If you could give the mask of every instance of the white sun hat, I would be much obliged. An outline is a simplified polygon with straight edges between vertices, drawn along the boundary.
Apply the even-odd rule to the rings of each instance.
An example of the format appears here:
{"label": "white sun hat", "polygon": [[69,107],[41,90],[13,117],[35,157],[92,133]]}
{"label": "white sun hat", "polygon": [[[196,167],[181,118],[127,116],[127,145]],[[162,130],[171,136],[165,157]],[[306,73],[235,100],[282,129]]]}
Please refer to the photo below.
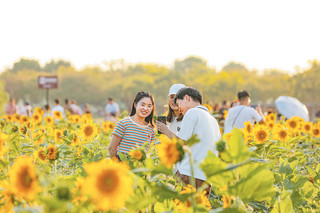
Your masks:
{"label": "white sun hat", "polygon": [[175,84],[170,87],[168,97],[171,95],[174,95],[172,94],[176,95],[178,91],[182,88],[187,87],[183,84]]}

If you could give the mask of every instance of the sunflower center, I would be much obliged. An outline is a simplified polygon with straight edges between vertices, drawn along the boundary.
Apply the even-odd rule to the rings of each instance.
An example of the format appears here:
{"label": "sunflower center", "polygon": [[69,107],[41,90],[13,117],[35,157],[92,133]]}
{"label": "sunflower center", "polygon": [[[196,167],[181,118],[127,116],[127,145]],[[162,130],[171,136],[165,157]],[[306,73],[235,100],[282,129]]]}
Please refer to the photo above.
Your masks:
{"label": "sunflower center", "polygon": [[112,171],[107,171],[103,172],[100,176],[98,176],[97,186],[100,192],[107,194],[111,192],[117,188],[119,183],[119,178],[115,173],[115,171],[110,170]]}
{"label": "sunflower center", "polygon": [[27,167],[23,168],[20,174],[20,182],[25,189],[30,188],[33,181],[32,177],[30,175]]}
{"label": "sunflower center", "polygon": [[93,128],[89,126],[85,127],[84,131],[85,135],[90,136],[93,132]]}
{"label": "sunflower center", "polygon": [[291,121],[293,122],[290,122],[290,127],[294,128],[298,125],[297,124],[295,121]]}
{"label": "sunflower center", "polygon": [[280,134],[281,137],[286,137],[286,135],[287,135],[285,131],[281,131]]}
{"label": "sunflower center", "polygon": [[304,127],[306,128],[305,129],[308,131],[312,128],[308,125]]}

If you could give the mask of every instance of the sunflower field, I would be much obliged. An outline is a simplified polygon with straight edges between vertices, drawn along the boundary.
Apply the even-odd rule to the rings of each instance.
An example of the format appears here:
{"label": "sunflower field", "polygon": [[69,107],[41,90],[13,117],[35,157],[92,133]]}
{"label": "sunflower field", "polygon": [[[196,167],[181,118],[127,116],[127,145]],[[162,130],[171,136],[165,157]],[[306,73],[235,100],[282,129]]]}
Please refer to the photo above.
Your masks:
{"label": "sunflower field", "polygon": [[277,120],[275,115],[271,114],[266,117],[266,123],[262,125],[245,124],[245,128],[240,130],[236,129],[230,134],[226,134],[217,144],[218,156],[210,152],[201,167],[213,187],[209,198],[202,189],[195,189],[193,184],[185,186],[173,173],[174,164],[182,158],[184,154],[190,154],[190,146],[198,142],[195,137],[184,143],[178,140],[170,140],[164,136],[157,135],[156,141],[146,151],[143,147],[131,151],[128,156],[120,155],[121,161],[109,158],[108,147],[115,124],[109,122],[95,123],[87,113],[81,117],[73,115],[64,120],[59,113],[44,118],[43,111],[38,107],[31,118],[17,115],[11,116],[3,116],[0,122],[0,212],[146,212],[316,212],[320,209],[320,158],[319,154],[320,140],[320,124],[308,122],[296,117],[286,120]]}

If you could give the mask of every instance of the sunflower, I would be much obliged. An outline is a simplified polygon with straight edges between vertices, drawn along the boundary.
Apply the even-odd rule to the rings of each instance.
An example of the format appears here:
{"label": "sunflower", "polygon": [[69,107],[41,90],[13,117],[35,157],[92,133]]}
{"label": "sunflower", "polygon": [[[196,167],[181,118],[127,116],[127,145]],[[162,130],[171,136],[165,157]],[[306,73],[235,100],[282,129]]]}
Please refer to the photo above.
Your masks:
{"label": "sunflower", "polygon": [[40,161],[45,162],[47,158],[46,154],[44,150],[40,148],[41,149],[36,150],[34,153],[34,158],[37,160],[42,160]]}
{"label": "sunflower", "polygon": [[22,122],[25,123],[29,121],[30,121],[30,120],[28,116],[22,116],[21,119]]}
{"label": "sunflower", "polygon": [[14,121],[17,122],[21,122],[21,116],[18,114],[14,114],[13,117]]}
{"label": "sunflower", "polygon": [[54,120],[53,117],[49,116],[46,116],[44,119],[46,125],[53,125],[54,124]]}
{"label": "sunflower", "polygon": [[253,130],[253,129],[252,125],[250,121],[246,122],[244,122],[245,128],[244,126],[244,130],[247,132],[245,133],[251,134]]}
{"label": "sunflower", "polygon": [[42,120],[42,116],[40,114],[36,113],[34,113],[31,118],[32,122],[37,123],[35,124],[39,124]]}
{"label": "sunflower", "polygon": [[39,107],[36,107],[34,110],[35,113],[37,113],[42,116],[44,114],[44,110]]}
{"label": "sunflower", "polygon": [[63,118],[62,113],[59,111],[53,111],[53,115],[54,119],[58,120],[62,120]]}
{"label": "sunflower", "polygon": [[77,137],[77,133],[76,135],[74,132],[73,137],[71,141],[71,146],[74,147],[80,144],[79,143],[80,141],[78,135]]}
{"label": "sunflower", "polygon": [[85,164],[84,168],[88,176],[86,177],[85,182],[83,186],[83,192],[90,195],[92,200],[95,205],[96,209],[104,211],[120,209],[120,208],[124,207],[126,199],[133,193],[133,180],[129,173],[129,167],[125,164],[114,161],[110,159],[103,159],[103,160],[89,164]]}
{"label": "sunflower", "polygon": [[312,133],[312,123],[310,122],[304,122],[302,125],[302,131],[305,133]]}
{"label": "sunflower", "polygon": [[2,212],[13,213],[14,211],[14,207],[13,202],[14,202],[13,198],[13,194],[12,189],[8,181],[6,180],[2,180],[0,183],[0,189],[1,187],[0,193],[1,201],[0,199],[0,204]]}
{"label": "sunflower", "polygon": [[141,161],[145,159],[145,154],[143,150],[139,149],[132,149],[134,150],[130,150],[129,155],[129,157],[130,155],[132,159],[133,158],[139,161]]}
{"label": "sunflower", "polygon": [[72,195],[73,193],[73,198],[72,203],[79,204],[81,202],[83,202],[87,201],[87,196],[83,194],[82,189],[85,183],[85,179],[82,177],[77,177],[76,181],[75,182],[75,186],[71,191]]}
{"label": "sunflower", "polygon": [[259,126],[255,128],[254,131],[253,135],[255,140],[257,144],[261,144],[267,140],[269,134],[268,131],[261,126]]}
{"label": "sunflower", "polygon": [[82,120],[92,120],[92,116],[91,113],[84,113],[82,116]]}
{"label": "sunflower", "polygon": [[40,130],[38,130],[38,131],[32,134],[33,141],[35,145],[39,145],[43,143],[44,143],[45,136],[44,136],[42,131]]}
{"label": "sunflower", "polygon": [[73,118],[74,118],[73,115],[69,115],[67,118],[69,123],[74,123]]}
{"label": "sunflower", "polygon": [[51,144],[50,143],[47,149],[47,158],[50,160],[56,160],[58,156],[58,152],[56,146]]}
{"label": "sunflower", "polygon": [[6,118],[7,122],[13,122],[14,121],[14,117],[11,115],[7,115]]}
{"label": "sunflower", "polygon": [[275,123],[270,121],[271,122],[266,123],[266,126],[271,130],[273,130],[275,126]]}
{"label": "sunflower", "polygon": [[81,122],[81,118],[80,115],[74,115],[73,118],[73,123],[79,124]]}
{"label": "sunflower", "polygon": [[85,124],[81,125],[81,127],[79,133],[82,137],[88,141],[91,141],[97,134],[97,129],[95,125],[90,122],[90,123]]}
{"label": "sunflower", "polygon": [[320,136],[320,127],[315,127],[313,128],[313,132],[312,132],[314,137],[317,138],[319,138]]}
{"label": "sunflower", "polygon": [[36,175],[36,171],[31,157],[23,156],[21,157],[16,158],[15,162],[11,168],[9,170],[9,180],[14,194],[18,197],[25,198],[23,199],[33,200],[37,194],[41,191],[41,187],[39,186],[38,181]]}
{"label": "sunflower", "polygon": [[276,114],[275,113],[271,113],[266,116],[268,118],[269,122],[275,123],[276,121]]}
{"label": "sunflower", "polygon": [[21,125],[19,129],[21,133],[21,134],[25,135],[26,134],[28,129],[27,128],[26,126],[22,125]]}
{"label": "sunflower", "polygon": [[223,135],[223,140],[227,141],[225,142],[229,141],[230,137],[231,139],[232,133],[227,133]]}
{"label": "sunflower", "polygon": [[[211,209],[211,205],[206,195],[206,191],[200,192],[197,193],[197,191],[194,187],[189,184],[186,186],[181,188],[183,189],[180,192],[180,194],[187,194],[196,193],[195,197],[195,201],[197,205],[201,205],[205,206],[206,209],[209,210]],[[193,206],[190,200],[183,202],[179,201],[181,200],[175,199],[174,202],[176,206],[175,205],[175,210],[177,210],[180,212],[189,212],[188,209]]]}
{"label": "sunflower", "polygon": [[171,140],[164,135],[161,135],[160,138],[161,143],[160,144],[156,146],[158,153],[159,158],[164,165],[168,168],[172,168],[173,164],[182,159],[183,155],[184,155],[182,147],[177,141],[177,139],[175,138]]}
{"label": "sunflower", "polygon": [[63,131],[59,129],[55,129],[54,132],[54,136],[55,142],[60,143],[64,140],[62,140],[63,135]]}
{"label": "sunflower", "polygon": [[110,121],[106,121],[101,124],[103,132],[104,131],[105,132],[112,131],[114,129],[115,125],[116,124]]}
{"label": "sunflower", "polygon": [[292,119],[288,119],[285,124],[286,124],[287,128],[292,131],[294,132],[294,131],[298,130],[299,127],[298,120],[294,118],[290,118]]}
{"label": "sunflower", "polygon": [[276,140],[280,140],[280,141],[284,142],[289,138],[289,134],[287,130],[284,128],[280,128],[278,129],[274,132],[273,136]]}

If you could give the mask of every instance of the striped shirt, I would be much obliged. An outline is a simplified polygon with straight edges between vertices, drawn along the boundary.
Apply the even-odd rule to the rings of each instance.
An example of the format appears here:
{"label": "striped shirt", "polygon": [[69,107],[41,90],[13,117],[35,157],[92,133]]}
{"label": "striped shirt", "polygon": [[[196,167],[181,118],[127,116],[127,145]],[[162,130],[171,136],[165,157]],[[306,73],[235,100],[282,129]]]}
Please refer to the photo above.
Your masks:
{"label": "striped shirt", "polygon": [[143,145],[147,142],[146,150],[147,149],[148,149],[151,142],[155,141],[155,132],[152,126],[150,125],[143,126],[136,123],[130,118],[132,117],[128,117],[119,121],[116,125],[113,131],[113,134],[122,138],[118,147],[117,152],[125,153],[129,153],[130,149],[135,149],[142,146]]}

